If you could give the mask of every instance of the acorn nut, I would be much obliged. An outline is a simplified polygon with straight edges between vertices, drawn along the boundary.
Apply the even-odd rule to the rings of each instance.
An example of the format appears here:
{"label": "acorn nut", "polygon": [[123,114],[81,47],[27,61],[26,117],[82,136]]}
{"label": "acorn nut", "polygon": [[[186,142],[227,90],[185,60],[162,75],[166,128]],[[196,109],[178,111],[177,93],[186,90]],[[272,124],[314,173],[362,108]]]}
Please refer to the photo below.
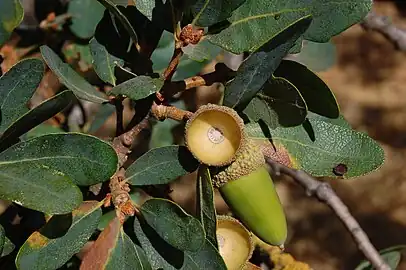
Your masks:
{"label": "acorn nut", "polygon": [[185,130],[185,143],[189,150],[194,156],[198,160],[202,163],[211,166],[224,166],[230,164],[241,149],[245,141],[244,126],[243,120],[239,116],[233,109],[223,106],[208,104],[200,107],[187,122]]}
{"label": "acorn nut", "polygon": [[257,144],[252,141],[248,140],[234,162],[218,173],[213,177],[213,181],[219,190],[227,204],[235,214],[243,223],[247,228],[263,241],[269,244],[283,247],[287,237],[287,226],[285,214],[272,180],[265,166],[265,160]]}
{"label": "acorn nut", "polygon": [[251,257],[254,249],[254,246],[251,234],[239,221],[232,217],[228,216],[217,216],[217,227],[216,232],[218,243],[219,248],[219,252],[223,259],[226,265],[228,270],[239,270],[243,269],[246,264]]}

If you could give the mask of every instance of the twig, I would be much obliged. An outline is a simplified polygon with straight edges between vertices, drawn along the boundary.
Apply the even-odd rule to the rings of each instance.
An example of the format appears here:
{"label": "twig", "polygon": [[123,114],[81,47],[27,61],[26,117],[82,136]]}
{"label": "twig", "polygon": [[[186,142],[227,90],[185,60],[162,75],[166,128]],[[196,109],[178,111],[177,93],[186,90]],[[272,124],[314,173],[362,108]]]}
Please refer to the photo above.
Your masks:
{"label": "twig", "polygon": [[267,162],[271,167],[273,171],[276,175],[280,175],[282,173],[291,177],[304,188],[309,196],[313,196],[317,198],[328,205],[341,220],[351,234],[359,249],[371,263],[374,268],[380,270],[389,270],[391,269],[382,258],[372,244],[366,234],[352,215],[347,207],[337,195],[328,183],[318,181],[305,172],[300,170],[296,170],[285,166],[272,160],[267,158]]}
{"label": "twig", "polygon": [[194,76],[186,79],[182,81],[171,82],[166,84],[162,90],[162,95],[166,97],[171,97],[181,92],[201,86],[209,86],[217,82],[225,82],[229,80],[235,76],[235,72],[222,63],[218,63],[215,67],[215,71],[210,73],[199,76]]}
{"label": "twig", "polygon": [[402,51],[406,51],[406,30],[398,27],[392,24],[389,17],[376,14],[375,12],[371,11],[366,16],[361,24],[365,29],[370,30],[376,31],[380,33],[393,43],[398,49]]}
{"label": "twig", "polygon": [[124,97],[120,95],[112,100],[113,105],[114,104],[116,111],[116,136],[120,136],[124,131],[123,122],[123,113],[124,107],[122,103]]}
{"label": "twig", "polygon": [[117,217],[124,223],[125,216],[131,216],[137,213],[137,208],[133,204],[129,195],[130,189],[128,184],[125,180],[125,170],[122,165],[126,162],[127,158],[130,153],[130,148],[134,141],[136,137],[141,131],[149,126],[149,122],[150,114],[147,114],[142,121],[135,126],[127,132],[114,139],[112,145],[116,152],[119,158],[119,164],[120,168],[110,179],[109,188],[110,186],[110,191],[109,198],[106,198],[106,207],[111,203],[115,206],[116,210]]}
{"label": "twig", "polygon": [[183,54],[183,52],[181,48],[175,48],[175,50],[172,58],[167,68],[164,72],[163,77],[164,75],[165,80],[170,81],[172,77],[175,72],[178,65]]}
{"label": "twig", "polygon": [[180,109],[176,107],[172,106],[158,105],[154,103],[151,109],[151,112],[153,116],[157,119],[161,121],[167,119],[167,118],[179,121],[181,121],[189,119],[193,114],[192,112]]}

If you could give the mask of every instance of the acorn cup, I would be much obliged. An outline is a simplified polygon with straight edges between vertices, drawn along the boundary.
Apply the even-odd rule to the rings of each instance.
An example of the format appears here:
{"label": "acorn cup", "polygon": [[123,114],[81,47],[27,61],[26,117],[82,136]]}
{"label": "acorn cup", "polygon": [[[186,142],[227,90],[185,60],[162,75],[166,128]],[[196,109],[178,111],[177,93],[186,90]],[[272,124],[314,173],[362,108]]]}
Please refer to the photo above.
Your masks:
{"label": "acorn cup", "polygon": [[208,104],[200,107],[187,122],[185,129],[185,141],[186,145],[195,158],[204,164],[211,166],[224,166],[230,164],[235,158],[236,154],[240,152],[245,140],[243,132],[244,125],[243,121],[233,109],[224,106],[220,106],[212,104]]}
{"label": "acorn cup", "polygon": [[217,227],[216,232],[218,243],[219,248],[219,252],[223,259],[226,265],[228,270],[239,270],[243,269],[248,261],[251,257],[254,249],[253,239],[251,233],[237,220],[229,216],[217,216]]}
{"label": "acorn cup", "polygon": [[258,145],[245,135],[243,121],[234,110],[227,107],[215,105],[205,105],[200,108],[188,122],[186,126],[186,144],[191,153],[202,163],[221,168],[212,168],[212,171],[217,169],[213,176],[213,183],[219,190],[227,204],[233,212],[249,230],[266,243],[282,247],[287,237],[287,224],[284,212],[272,180],[267,170],[264,157]]}

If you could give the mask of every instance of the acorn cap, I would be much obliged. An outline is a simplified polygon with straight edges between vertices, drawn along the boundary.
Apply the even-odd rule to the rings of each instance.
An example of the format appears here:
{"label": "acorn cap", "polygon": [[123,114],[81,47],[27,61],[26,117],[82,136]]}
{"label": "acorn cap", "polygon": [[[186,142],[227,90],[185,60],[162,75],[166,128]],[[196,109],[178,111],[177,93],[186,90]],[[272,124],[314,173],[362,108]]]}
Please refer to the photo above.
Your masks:
{"label": "acorn cap", "polygon": [[215,187],[219,188],[228,182],[236,180],[246,175],[248,175],[252,172],[256,170],[260,167],[264,166],[265,160],[260,148],[258,144],[251,139],[246,139],[245,143],[237,155],[235,161],[228,166],[224,168],[219,172],[215,173],[212,179]]}
{"label": "acorn cap", "polygon": [[235,111],[228,107],[211,104],[207,104],[200,107],[187,122],[185,130],[185,143],[189,150],[194,156],[198,160],[202,163],[211,166],[223,166],[228,165],[235,160],[236,154],[238,154],[245,142],[244,125],[243,121]]}
{"label": "acorn cap", "polygon": [[254,249],[254,246],[251,233],[236,219],[229,216],[217,216],[217,229],[216,231],[219,248],[219,252],[223,259],[226,265],[228,270],[239,270],[243,269],[246,264],[251,257]]}

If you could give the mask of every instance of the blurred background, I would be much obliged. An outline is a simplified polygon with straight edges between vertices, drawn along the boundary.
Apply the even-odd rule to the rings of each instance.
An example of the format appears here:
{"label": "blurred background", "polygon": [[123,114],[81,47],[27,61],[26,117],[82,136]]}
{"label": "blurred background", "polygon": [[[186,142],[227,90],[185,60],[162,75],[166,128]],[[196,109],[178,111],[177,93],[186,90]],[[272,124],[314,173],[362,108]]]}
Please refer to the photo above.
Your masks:
{"label": "blurred background", "polygon": [[[385,151],[386,161],[382,168],[368,175],[350,181],[342,180],[328,180],[366,232],[377,249],[381,249],[396,245],[406,244],[406,51],[398,51],[392,43],[380,34],[372,31],[367,31],[359,25],[355,25],[332,40],[335,47],[335,57],[334,64],[326,70],[317,72],[335,94],[341,108],[341,112],[354,129],[367,133],[381,144]],[[329,208],[312,198],[307,197],[302,188],[289,179],[276,179],[278,191],[286,211],[290,230],[290,235],[285,249],[299,260],[310,264],[314,269],[329,270],[354,269],[363,258],[347,231]],[[60,5],[52,4],[58,2],[41,0],[42,8],[34,7],[33,0],[22,1],[27,14],[23,24],[20,28],[20,35],[13,36],[12,40],[0,50],[5,59],[1,66],[4,72],[19,59],[19,55],[33,49],[29,46],[19,50],[15,47],[28,32],[24,32],[27,28],[40,22],[52,11],[59,12]],[[195,174],[181,178],[172,184],[172,198],[187,210],[193,212]],[[374,11],[379,14],[389,16],[395,25],[406,30],[406,1],[374,1]],[[221,87],[213,86],[210,90],[204,87],[188,92],[185,97],[187,107],[217,101]],[[54,94],[61,86],[53,74],[48,71],[32,101],[34,105]],[[114,114],[102,125],[92,133],[102,137],[109,137],[114,127]],[[60,114],[46,123],[56,128],[67,115],[81,114],[73,109],[68,113]],[[71,59],[91,82],[94,76],[87,68],[86,63]],[[218,195],[217,202],[219,213],[225,213],[228,209]],[[85,102],[82,107],[90,115],[98,110]],[[202,72],[207,72],[213,69],[213,62],[203,68]],[[398,268],[406,270],[406,256]],[[44,38],[32,33],[30,39]],[[161,126],[162,129],[174,127],[170,122],[168,127]],[[9,205],[4,202],[2,212]],[[182,134],[182,129],[177,133]]]}

